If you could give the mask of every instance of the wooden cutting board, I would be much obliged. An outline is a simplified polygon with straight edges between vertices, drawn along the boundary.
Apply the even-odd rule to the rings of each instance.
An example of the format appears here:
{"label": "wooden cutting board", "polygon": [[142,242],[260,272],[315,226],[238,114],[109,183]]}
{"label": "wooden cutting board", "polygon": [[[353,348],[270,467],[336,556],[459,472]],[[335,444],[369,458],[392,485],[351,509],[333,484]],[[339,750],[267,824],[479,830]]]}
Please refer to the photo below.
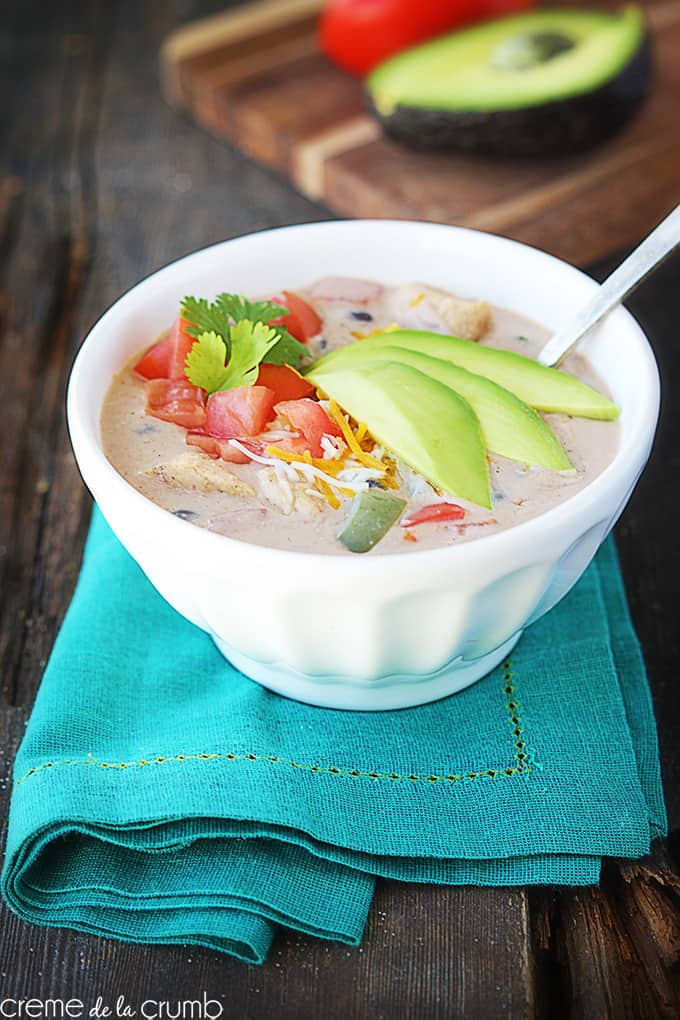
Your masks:
{"label": "wooden cutting board", "polygon": [[319,51],[314,35],[320,0],[266,0],[184,26],[167,39],[161,52],[164,95],[216,135],[231,142],[259,162],[284,174],[305,195],[322,201],[339,214],[359,217],[421,219],[468,226],[503,234],[540,247],[575,264],[585,265],[637,241],[680,200],[680,0],[658,0],[645,6],[655,49],[656,71],[652,92],[637,117],[616,137],[592,152],[553,160],[511,161],[456,154],[415,153],[383,137],[377,124],[365,111],[360,82],[334,67]]}

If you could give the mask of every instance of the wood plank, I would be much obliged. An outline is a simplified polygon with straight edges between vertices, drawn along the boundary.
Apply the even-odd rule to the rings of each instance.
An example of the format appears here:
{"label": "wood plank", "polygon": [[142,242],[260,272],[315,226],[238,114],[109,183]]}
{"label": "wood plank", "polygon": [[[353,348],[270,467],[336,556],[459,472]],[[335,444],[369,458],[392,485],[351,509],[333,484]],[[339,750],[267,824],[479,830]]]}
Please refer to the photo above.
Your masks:
{"label": "wood plank", "polygon": [[[413,151],[382,138],[378,126],[365,114],[361,83],[332,66],[316,49],[309,7],[299,14],[270,1],[261,7],[249,7],[262,18],[249,34],[243,23],[222,19],[217,42],[206,35],[190,38],[190,54],[182,53],[181,31],[164,51],[164,64],[184,81],[181,98],[170,91],[169,98],[190,109],[197,120],[218,136],[227,138],[256,160],[285,174],[306,196],[323,199],[338,213],[354,216],[422,219],[466,225],[498,232],[535,244],[583,265],[637,239],[680,198],[680,185],[669,126],[677,121],[680,95],[680,1],[667,0],[646,8],[655,40],[657,72],[653,92],[642,111],[620,135],[589,153],[547,161],[487,159],[455,153],[431,154]],[[268,17],[286,20],[281,36],[264,28]],[[566,238],[562,220],[565,201],[570,201],[570,232]],[[236,31],[238,43],[231,41],[230,32]]]}
{"label": "wood plank", "polygon": [[[536,996],[542,1016],[568,1016],[576,1020],[586,1016],[629,1019],[643,1017],[647,1020],[674,1020],[680,1010],[680,987],[672,976],[680,961],[680,923],[677,874],[659,847],[646,863],[606,862],[601,887],[577,890],[534,890],[529,893],[534,939],[534,954],[537,977]],[[559,989],[568,982],[569,1002],[559,999]]]}
{"label": "wood plank", "polygon": [[234,57],[248,56],[262,50],[269,51],[271,47],[296,36],[310,34],[323,0],[284,0],[256,0],[231,10],[200,19],[173,32],[164,40],[161,51],[161,67],[165,94],[171,101],[182,102],[191,101],[192,79],[204,75],[216,85],[220,81],[213,78],[213,73]]}

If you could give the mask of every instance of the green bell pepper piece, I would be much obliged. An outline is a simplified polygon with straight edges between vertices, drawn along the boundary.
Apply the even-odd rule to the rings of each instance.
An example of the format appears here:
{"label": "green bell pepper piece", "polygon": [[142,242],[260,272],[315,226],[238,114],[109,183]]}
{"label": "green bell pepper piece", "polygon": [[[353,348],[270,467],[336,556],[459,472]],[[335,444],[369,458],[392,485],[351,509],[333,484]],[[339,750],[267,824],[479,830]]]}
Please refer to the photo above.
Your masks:
{"label": "green bell pepper piece", "polygon": [[387,533],[403,512],[407,504],[406,500],[377,488],[364,490],[359,496],[352,514],[338,538],[351,552],[364,553],[373,548]]}

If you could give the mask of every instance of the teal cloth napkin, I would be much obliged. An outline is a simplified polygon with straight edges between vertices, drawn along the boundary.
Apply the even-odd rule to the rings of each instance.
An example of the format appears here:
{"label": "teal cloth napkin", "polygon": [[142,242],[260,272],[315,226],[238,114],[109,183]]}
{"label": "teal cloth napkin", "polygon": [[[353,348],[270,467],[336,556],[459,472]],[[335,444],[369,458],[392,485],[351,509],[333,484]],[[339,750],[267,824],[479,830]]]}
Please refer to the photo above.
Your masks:
{"label": "teal cloth napkin", "polygon": [[640,651],[630,622],[614,546],[610,539],[572,593],[526,633],[509,661],[464,692],[432,705],[387,713],[351,713],[307,707],[274,695],[230,668],[207,636],[182,619],[162,600],[95,511],[78,587],[50,660],[17,759],[1,891],[13,910],[31,922],[75,928],[134,941],[194,943],[214,947],[254,963],[265,959],[277,924],[354,945],[359,944],[377,876],[417,882],[499,885],[537,883],[597,883],[602,855],[641,856],[666,826],[653,713]]}

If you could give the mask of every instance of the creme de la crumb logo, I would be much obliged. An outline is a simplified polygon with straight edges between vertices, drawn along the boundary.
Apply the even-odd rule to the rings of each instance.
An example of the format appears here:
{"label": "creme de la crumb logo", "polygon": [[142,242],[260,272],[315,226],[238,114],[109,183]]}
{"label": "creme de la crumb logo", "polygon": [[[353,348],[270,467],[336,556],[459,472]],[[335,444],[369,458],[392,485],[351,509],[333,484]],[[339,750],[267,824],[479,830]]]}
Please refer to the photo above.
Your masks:
{"label": "creme de la crumb logo", "polygon": [[162,1000],[149,998],[134,1006],[126,1001],[123,995],[118,996],[112,1003],[106,1003],[101,995],[92,1003],[87,1003],[78,998],[27,998],[23,999],[5,998],[0,1000],[0,1020],[135,1020],[219,1020],[223,1012],[223,1006],[219,1001],[209,998],[204,991],[201,998],[181,1000]]}

